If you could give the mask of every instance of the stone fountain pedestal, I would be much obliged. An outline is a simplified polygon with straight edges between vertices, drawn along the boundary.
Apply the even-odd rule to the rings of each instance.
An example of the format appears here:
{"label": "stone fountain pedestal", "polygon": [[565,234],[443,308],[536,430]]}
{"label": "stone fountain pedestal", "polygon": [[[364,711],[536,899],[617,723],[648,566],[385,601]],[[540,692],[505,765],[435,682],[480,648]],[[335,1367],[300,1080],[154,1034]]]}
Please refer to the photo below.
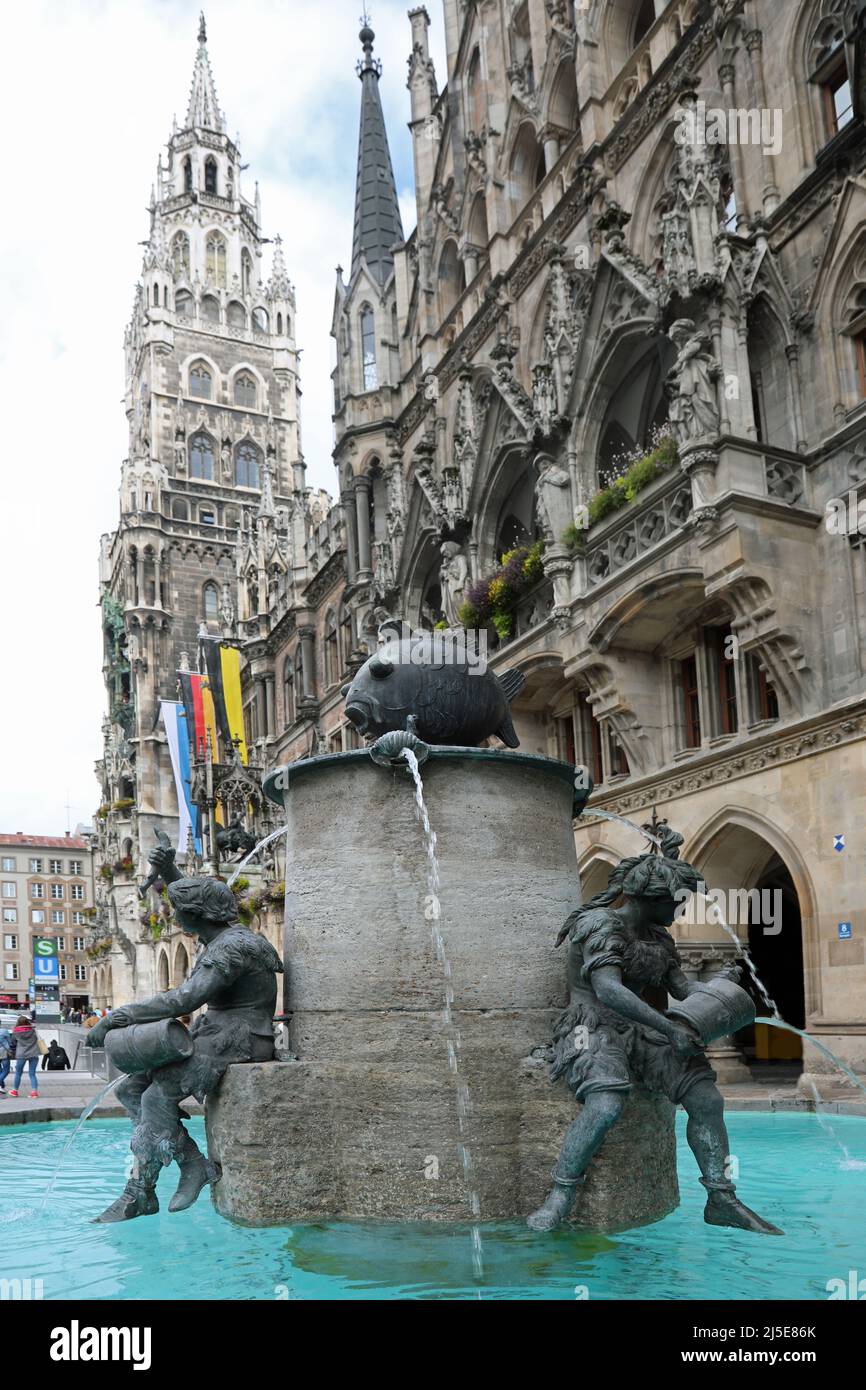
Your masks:
{"label": "stone fountain pedestal", "polygon": [[[522,1218],[543,1199],[565,1130],[578,1110],[564,1084],[550,1085],[545,1054],[556,1015],[565,1002],[565,958],[552,946],[563,920],[580,902],[572,825],[573,768],[554,760],[497,749],[436,749],[421,770],[440,866],[439,919],[448,965],[437,958],[432,933],[437,908],[428,891],[424,840],[415,816],[414,788],[408,771],[378,768],[365,751],[322,757],[271,774],[265,789],[285,806],[287,821],[285,950],[291,1047],[297,1061],[232,1066],[208,1106],[209,1143],[224,1170],[213,1197],[222,1215],[257,1226],[337,1218],[394,1221],[467,1221],[473,1219],[473,1190],[482,1220]],[[678,1204],[672,1105],[638,1089],[594,1161],[575,1209],[575,1220],[596,1229],[622,1229],[660,1219]],[[451,1028],[443,1017],[446,986],[453,991]],[[466,1180],[463,1148],[471,1153],[471,1183]]]}

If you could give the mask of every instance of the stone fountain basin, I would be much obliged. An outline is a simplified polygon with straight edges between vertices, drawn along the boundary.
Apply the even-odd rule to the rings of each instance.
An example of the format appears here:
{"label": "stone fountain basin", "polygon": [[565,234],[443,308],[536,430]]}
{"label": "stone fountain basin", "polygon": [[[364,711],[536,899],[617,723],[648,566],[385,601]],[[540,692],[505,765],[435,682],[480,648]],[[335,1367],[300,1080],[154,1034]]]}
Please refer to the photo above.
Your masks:
{"label": "stone fountain basin", "polygon": [[[208,1109],[209,1140],[225,1174],[213,1193],[219,1210],[234,1219],[260,1225],[338,1217],[375,1217],[387,1221],[470,1220],[470,1194],[464,1179],[459,1146],[469,1144],[482,1221],[526,1215],[543,1197],[564,1131],[578,1110],[568,1090],[547,1080],[546,1050],[556,1015],[566,1002],[564,953],[552,947],[561,924],[580,901],[572,819],[574,768],[555,759],[497,749],[433,747],[421,771],[440,867],[440,925],[450,966],[453,1023],[459,1034],[458,1071],[450,1068],[444,1010],[446,979],[434,947],[426,855],[408,768],[382,768],[363,750],[306,760],[270,773],[266,793],[284,807],[287,821],[284,947],[292,1061],[232,1066]],[[575,1211],[578,1220],[599,1229],[620,1229],[660,1218],[677,1204],[673,1110],[667,1101],[637,1091],[593,1165]],[[460,1083],[467,1085],[471,1109],[460,1132],[457,1100]]]}

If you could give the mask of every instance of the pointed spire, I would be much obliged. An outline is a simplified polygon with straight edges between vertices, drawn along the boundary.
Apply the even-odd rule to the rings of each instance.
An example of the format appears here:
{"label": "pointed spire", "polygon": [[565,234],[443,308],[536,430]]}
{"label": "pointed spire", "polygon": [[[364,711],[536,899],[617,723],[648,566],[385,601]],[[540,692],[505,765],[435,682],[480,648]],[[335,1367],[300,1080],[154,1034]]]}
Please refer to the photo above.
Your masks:
{"label": "pointed spire", "polygon": [[205,19],[203,12],[200,16],[198,39],[198,45],[193,74],[186,123],[186,128],[198,127],[223,132],[226,126],[218,103],[214,80],[211,71],[206,44],[207,40]]}
{"label": "pointed spire", "polygon": [[379,89],[381,62],[373,57],[374,34],[365,12],[363,26],[359,35],[364,55],[356,67],[362,84],[362,97],[357,172],[352,264],[350,275],[354,277],[363,257],[380,284],[384,285],[394,265],[392,247],[403,240],[402,224]]}

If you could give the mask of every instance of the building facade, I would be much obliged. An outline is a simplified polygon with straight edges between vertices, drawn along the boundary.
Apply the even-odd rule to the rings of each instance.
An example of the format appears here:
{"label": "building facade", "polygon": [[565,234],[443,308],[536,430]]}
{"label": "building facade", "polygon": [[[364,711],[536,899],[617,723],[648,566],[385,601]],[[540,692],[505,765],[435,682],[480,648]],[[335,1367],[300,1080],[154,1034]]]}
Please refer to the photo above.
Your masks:
{"label": "building facade", "polygon": [[[655,808],[686,836],[682,854],[700,867],[784,1016],[866,1072],[866,911],[860,870],[866,730],[866,574],[859,508],[866,492],[866,118],[863,0],[444,0],[446,72],[433,70],[426,10],[410,11],[409,106],[418,226],[404,238],[378,88],[383,79],[368,24],[361,30],[361,115],[352,262],[337,278],[333,323],[337,504],[308,494],[292,566],[271,560],[282,499],[259,508],[236,551],[249,735],[269,764],[353,745],[339,692],[389,616],[422,628],[467,625],[487,631],[495,670],[519,666],[526,683],[513,711],[522,748],[586,766],[595,781],[594,806],[644,823]],[[626,827],[584,817],[575,827],[584,897],[598,890],[615,860],[641,845]],[[740,948],[698,909],[679,931],[688,972],[706,979]],[[127,644],[145,620],[160,643],[176,619],[128,600]],[[782,1054],[765,1030],[749,1041],[758,1057]],[[716,1049],[729,1075],[742,1074],[738,1048]],[[141,521],[123,533],[143,556]],[[166,663],[151,644],[150,681]],[[176,395],[173,377],[162,401],[167,413]]]}
{"label": "building facade", "polygon": [[[596,784],[594,805],[644,822],[656,806],[686,837],[683,854],[702,869],[784,1016],[866,1071],[866,909],[859,866],[866,717],[863,547],[856,510],[865,488],[866,437],[863,5],[839,0],[585,0],[444,2],[447,71],[441,84],[429,55],[427,11],[411,10],[410,102],[418,228],[400,245],[385,141],[373,194],[363,152],[379,77],[370,29],[362,31],[362,136],[352,272],[336,291],[335,454],[346,532],[348,648],[367,649],[383,615],[424,627],[476,623],[489,630],[495,668],[520,667],[527,681],[514,713],[523,748],[586,765]],[[575,829],[585,896],[603,886],[610,865],[641,843],[624,827],[585,818]],[[680,931],[688,971],[704,979],[737,952],[727,933],[698,908]],[[755,1030],[756,1056],[786,1055],[777,1035]],[[730,1048],[728,1074],[743,1074]]]}
{"label": "building facade", "polygon": [[23,1005],[28,1001],[30,984],[34,974],[34,938],[47,938],[56,940],[59,969],[60,1000],[78,1008],[93,1002],[95,961],[90,933],[95,910],[94,871],[94,849],[92,837],[68,834],[60,837],[34,836],[18,833],[0,835],[0,901],[2,905],[2,936],[0,956],[0,995]]}

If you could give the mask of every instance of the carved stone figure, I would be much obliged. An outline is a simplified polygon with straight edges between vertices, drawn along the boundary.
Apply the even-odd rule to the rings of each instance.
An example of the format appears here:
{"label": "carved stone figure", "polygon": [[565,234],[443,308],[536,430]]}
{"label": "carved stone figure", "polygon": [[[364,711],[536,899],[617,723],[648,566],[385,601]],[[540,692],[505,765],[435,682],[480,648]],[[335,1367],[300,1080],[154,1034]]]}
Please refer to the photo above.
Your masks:
{"label": "carved stone figure", "polygon": [[[106,1047],[112,1062],[128,1074],[116,1091],[135,1123],[130,1147],[134,1156],[133,1173],[120,1196],[95,1221],[116,1222],[158,1212],[157,1181],[162,1168],[173,1160],[180,1166],[180,1182],[168,1208],[173,1212],[192,1206],[204,1186],[219,1179],[219,1169],[203,1155],[181,1122],[186,1116],[179,1103],[192,1094],[202,1102],[231,1063],[274,1059],[273,1022],[277,994],[276,975],[283,971],[282,961],[268,940],[238,923],[235,896],[226,884],[210,878],[183,878],[175,864],[173,848],[152,850],[149,860],[165,882],[177,921],[185,933],[197,936],[204,946],[186,982],[142,1002],[114,1009],[90,1030],[89,1045]],[[206,1006],[188,1032],[176,1021]]]}
{"label": "carved stone figure", "polygon": [[444,541],[441,546],[442,563],[440,572],[442,604],[447,624],[452,627],[460,627],[458,612],[463,601],[465,588],[469,578],[469,569],[468,562],[459,544],[452,541]]}
{"label": "carved stone figure", "polygon": [[[621,861],[611,874],[607,887],[567,918],[556,944],[568,938],[569,1005],[555,1024],[553,1079],[563,1076],[582,1108],[564,1140],[548,1197],[527,1222],[536,1231],[550,1230],[568,1216],[588,1164],[621,1112],[627,1095],[636,1082],[683,1105],[689,1117],[687,1137],[708,1193],[704,1221],[767,1234],[782,1233],[738,1200],[726,1166],[731,1149],[724,1121],[724,1103],[704,1051],[705,1044],[733,1029],[729,1014],[716,1034],[702,1026],[706,1010],[714,1007],[708,986],[689,983],[681,967],[674,939],[668,930],[687,892],[696,891],[701,875],[678,857],[683,836],[661,823],[661,854],[647,853]],[[655,988],[684,1002],[680,1011],[690,1022],[659,1011],[644,998],[644,990]],[[746,992],[729,985],[731,997],[742,996],[743,1016],[732,1025],[737,1028],[754,1019],[754,1008]],[[621,908],[610,906],[622,896]]]}
{"label": "carved stone figure", "polygon": [[539,516],[547,541],[555,543],[560,541],[563,533],[573,519],[571,505],[570,480],[567,471],[547,456],[541,455],[537,458],[538,477],[535,490]]}
{"label": "carved stone figure", "polygon": [[707,349],[707,341],[690,319],[679,319],[671,325],[668,335],[677,347],[677,357],[665,384],[670,401],[669,420],[677,442],[681,447],[695,441],[705,441],[719,436],[720,418],[715,384],[722,374],[721,366]]}

